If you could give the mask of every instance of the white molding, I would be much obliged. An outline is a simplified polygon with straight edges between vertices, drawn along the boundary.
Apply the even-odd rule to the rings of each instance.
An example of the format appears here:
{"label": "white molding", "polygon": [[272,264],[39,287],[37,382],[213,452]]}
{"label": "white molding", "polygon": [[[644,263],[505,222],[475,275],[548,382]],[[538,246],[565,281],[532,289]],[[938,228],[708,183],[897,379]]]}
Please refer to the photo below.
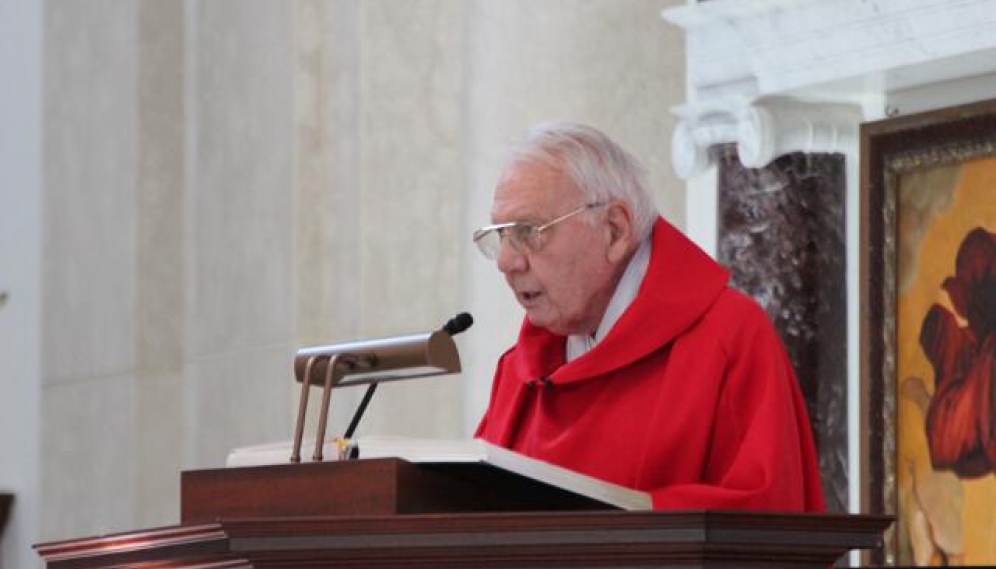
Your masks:
{"label": "white molding", "polygon": [[697,100],[736,96],[749,98],[770,95],[783,95],[832,101],[851,100],[868,92],[907,89],[943,81],[996,72],[996,3],[989,0],[713,0],[665,10],[661,16],[687,31],[688,80]]}
{"label": "white molding", "polygon": [[686,30],[687,104],[673,110],[680,118],[672,137],[672,161],[676,174],[688,180],[709,168],[709,146],[735,141],[745,166],[763,166],[779,155],[795,151],[834,152],[854,147],[859,123],[884,117],[888,111],[906,113],[991,98],[996,83],[996,0],[710,0],[663,10],[662,18]]}
{"label": "white molding", "polygon": [[796,151],[809,152],[846,152],[855,146],[862,113],[861,106],[846,104],[810,104],[780,97],[751,102],[740,100],[711,101],[687,104],[674,109],[680,120],[674,131],[672,139],[672,160],[676,174],[686,180],[700,174],[710,166],[709,148],[715,144],[736,143],[739,157],[745,167],[762,168],[779,156]]}

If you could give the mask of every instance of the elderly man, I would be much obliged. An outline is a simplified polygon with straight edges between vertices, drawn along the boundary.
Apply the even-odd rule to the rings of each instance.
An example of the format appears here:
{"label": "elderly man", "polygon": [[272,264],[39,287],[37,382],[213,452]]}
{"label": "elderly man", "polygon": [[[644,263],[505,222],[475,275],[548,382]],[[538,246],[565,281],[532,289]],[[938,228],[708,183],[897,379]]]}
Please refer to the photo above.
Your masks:
{"label": "elderly man", "polygon": [[650,493],[657,509],[701,508],[818,511],[825,507],[810,426],[793,371],[774,328],[758,304],[728,286],[728,273],[656,213],[641,167],[627,152],[597,130],[568,122],[535,126],[512,154],[495,188],[491,225],[474,232],[474,240],[485,256],[494,260],[526,314],[517,343],[499,359],[489,404],[476,435],[513,450],[605,480]]}

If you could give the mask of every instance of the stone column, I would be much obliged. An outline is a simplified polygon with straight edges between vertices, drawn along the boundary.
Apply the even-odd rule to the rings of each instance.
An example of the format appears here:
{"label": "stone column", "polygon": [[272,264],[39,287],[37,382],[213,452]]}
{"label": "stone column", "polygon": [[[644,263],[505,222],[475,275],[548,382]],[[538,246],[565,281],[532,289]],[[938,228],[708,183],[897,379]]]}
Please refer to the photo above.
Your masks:
{"label": "stone column", "polygon": [[732,285],[754,297],[764,307],[783,338],[799,380],[814,429],[828,506],[832,511],[847,511],[847,346],[846,299],[845,194],[844,156],[840,154],[807,154],[799,152],[783,155],[765,167],[756,169],[743,167],[732,144],[715,148],[719,173],[718,260],[732,270]]}

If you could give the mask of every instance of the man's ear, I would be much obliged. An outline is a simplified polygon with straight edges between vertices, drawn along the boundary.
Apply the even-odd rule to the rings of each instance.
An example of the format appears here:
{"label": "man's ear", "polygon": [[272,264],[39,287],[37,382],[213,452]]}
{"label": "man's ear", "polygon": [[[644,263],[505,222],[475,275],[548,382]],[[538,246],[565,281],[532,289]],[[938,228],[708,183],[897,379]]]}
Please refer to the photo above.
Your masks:
{"label": "man's ear", "polygon": [[633,215],[629,205],[621,201],[613,201],[608,204],[606,218],[607,223],[608,249],[607,254],[610,262],[617,263],[625,259],[630,253],[634,245],[634,238]]}

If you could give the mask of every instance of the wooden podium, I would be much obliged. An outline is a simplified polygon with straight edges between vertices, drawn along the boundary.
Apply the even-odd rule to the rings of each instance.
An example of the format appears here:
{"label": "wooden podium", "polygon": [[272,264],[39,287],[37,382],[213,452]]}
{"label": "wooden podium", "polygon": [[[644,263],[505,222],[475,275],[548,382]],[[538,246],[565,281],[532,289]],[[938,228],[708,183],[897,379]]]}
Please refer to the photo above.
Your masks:
{"label": "wooden podium", "polygon": [[878,547],[891,518],[882,516],[816,515],[706,511],[643,512],[597,509],[588,499],[503,476],[462,468],[416,465],[397,459],[379,459],[334,463],[287,465],[184,472],[181,487],[181,524],[169,527],[36,545],[48,569],[117,568],[172,568],[203,569],[327,567],[520,568],[576,567],[601,568],[710,567],[825,568],[851,549]]}

